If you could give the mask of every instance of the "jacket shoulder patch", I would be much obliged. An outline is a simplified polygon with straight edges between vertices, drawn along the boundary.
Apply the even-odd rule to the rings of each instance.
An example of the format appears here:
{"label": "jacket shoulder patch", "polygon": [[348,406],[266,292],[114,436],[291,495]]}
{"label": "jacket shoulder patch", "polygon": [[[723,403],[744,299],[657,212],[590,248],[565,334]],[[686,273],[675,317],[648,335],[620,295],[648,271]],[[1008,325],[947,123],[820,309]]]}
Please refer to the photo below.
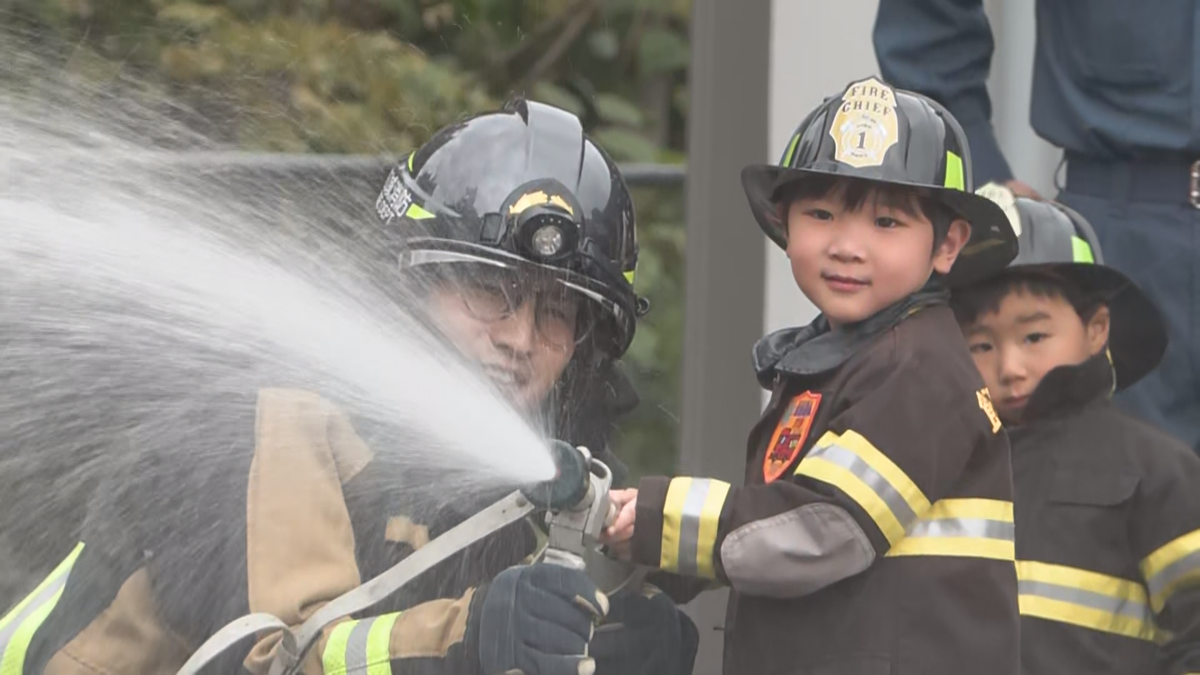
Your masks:
{"label": "jacket shoulder patch", "polygon": [[821,399],[821,394],[808,391],[795,396],[788,405],[771,439],[764,457],[763,474],[766,483],[770,483],[778,479],[797,458],[807,439]]}
{"label": "jacket shoulder patch", "polygon": [[991,424],[993,434],[998,433],[1003,426],[994,408],[992,400],[990,396],[990,391],[985,387],[976,392],[977,402],[979,407],[987,417]]}

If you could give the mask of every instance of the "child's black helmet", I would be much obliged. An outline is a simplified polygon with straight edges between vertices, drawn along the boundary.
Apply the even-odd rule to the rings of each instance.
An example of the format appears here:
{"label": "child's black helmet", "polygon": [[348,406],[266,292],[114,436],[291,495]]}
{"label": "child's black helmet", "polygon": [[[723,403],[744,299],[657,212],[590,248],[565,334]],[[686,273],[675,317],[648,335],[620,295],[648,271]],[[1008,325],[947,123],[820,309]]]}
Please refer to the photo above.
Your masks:
{"label": "child's black helmet", "polygon": [[474,261],[506,267],[532,266],[555,275],[560,282],[594,301],[600,308],[602,339],[597,346],[615,358],[623,354],[634,337],[636,315],[646,307],[635,295],[633,284],[638,252],[632,198],[615,163],[584,134],[579,119],[565,110],[516,98],[497,112],[485,113],[445,128],[392,170],[376,203],[378,215],[405,242],[400,264],[410,266]]}
{"label": "child's black helmet", "polygon": [[1008,268],[1045,268],[1096,297],[1108,306],[1111,316],[1109,338],[1109,347],[1118,389],[1129,387],[1158,366],[1167,345],[1165,326],[1157,308],[1133,281],[1119,271],[1104,265],[1101,249],[1093,228],[1080,214],[1061,204],[1016,197],[1008,188],[990,183],[979,189],[978,193],[994,201],[1004,210],[1017,234],[1020,252]]}
{"label": "child's black helmet", "polygon": [[1004,268],[1017,253],[1016,240],[1006,217],[993,202],[975,195],[966,135],[951,114],[935,101],[914,93],[896,89],[873,77],[849,84],[840,97],[828,98],[799,125],[778,165],[756,165],[743,168],[742,181],[754,216],[765,233],[777,244],[786,249],[786,216],[779,202],[781,188],[817,175],[860,178],[884,183],[924,188],[931,197],[971,224],[971,237],[945,281],[949,287],[973,282]]}

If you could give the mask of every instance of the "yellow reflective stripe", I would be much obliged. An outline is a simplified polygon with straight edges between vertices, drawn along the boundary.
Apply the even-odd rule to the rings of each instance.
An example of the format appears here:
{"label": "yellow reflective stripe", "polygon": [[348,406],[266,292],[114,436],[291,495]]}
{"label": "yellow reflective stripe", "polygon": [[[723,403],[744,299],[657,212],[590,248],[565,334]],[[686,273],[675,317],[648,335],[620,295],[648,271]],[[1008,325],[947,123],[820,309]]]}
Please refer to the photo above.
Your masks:
{"label": "yellow reflective stripe", "polygon": [[1014,522],[1014,509],[1011,501],[978,498],[955,498],[940,500],[934,503],[922,520],[929,521],[947,519],[974,519],[994,521],[1011,524]]}
{"label": "yellow reflective stripe", "polygon": [[395,624],[401,613],[397,612],[361,620],[349,621],[339,624],[331,634],[322,657],[325,675],[391,675],[391,634]]}
{"label": "yellow reflective stripe", "polygon": [[968,537],[945,537],[923,538],[907,537],[899,542],[885,554],[885,557],[928,556],[969,557],[983,558],[1006,561],[1012,561],[1015,556],[1015,548],[1013,543],[995,539]]}
{"label": "yellow reflective stripe", "polygon": [[1148,641],[1157,641],[1159,634],[1148,603],[1145,589],[1137,582],[1077,568],[1034,561],[1016,561],[1020,614]]}
{"label": "yellow reflective stripe", "polygon": [[346,647],[351,633],[358,621],[345,621],[334,628],[330,635],[322,655],[322,662],[324,675],[344,675],[346,671]]}
{"label": "yellow reflective stripe", "polygon": [[410,204],[403,215],[411,219],[420,220],[434,218],[435,215],[414,202]]}
{"label": "yellow reflective stripe", "polygon": [[59,581],[60,576],[68,574],[84,548],[84,543],[80,542],[72,551],[36,588],[8,613],[0,619],[0,631],[4,630],[7,625],[17,616],[40,594],[49,586]]}
{"label": "yellow reflective stripe", "polygon": [[729,483],[713,479],[702,479],[681,477],[673,479],[669,484],[663,510],[660,568],[664,570],[688,575],[715,578],[714,555],[720,516],[731,487]]}
{"label": "yellow reflective stripe", "polygon": [[1078,605],[1071,602],[1056,600],[1033,594],[1021,593],[1018,597],[1020,615],[1048,620],[1152,642],[1156,641],[1155,636],[1156,630],[1153,625],[1130,617],[1114,615],[1108,612]]}
{"label": "yellow reflective stripe", "polygon": [[691,484],[691,478],[674,478],[669,484],[664,503],[660,558],[660,569],[674,571],[679,568],[679,543],[683,514],[683,503]]}
{"label": "yellow reflective stripe", "polygon": [[1007,501],[976,498],[938,500],[924,516],[910,527],[907,535],[887,552],[886,557],[926,555],[965,557],[976,557],[1009,561],[1014,560],[1015,554],[1013,510],[1012,503]]}
{"label": "yellow reflective stripe", "polygon": [[947,150],[946,157],[946,170],[944,184],[945,187],[955,189],[961,191],[965,191],[965,184],[963,160],[960,156]]}
{"label": "yellow reflective stripe", "polygon": [[880,451],[864,437],[854,431],[848,431],[842,434],[837,444],[850,449],[887,480],[891,486],[899,492],[914,513],[919,514],[929,509],[931,504],[916,484],[889,458]]}
{"label": "yellow reflective stripe", "polygon": [[367,675],[392,675],[391,662],[391,634],[394,626],[401,613],[397,612],[388,614],[375,618],[370,628],[367,640],[366,653]]}
{"label": "yellow reflective stripe", "polygon": [[1094,263],[1094,258],[1092,250],[1089,243],[1083,238],[1076,236],[1071,237],[1073,257],[1073,262],[1078,263]]}
{"label": "yellow reflective stripe", "polygon": [[0,675],[22,675],[27,652],[34,636],[61,598],[72,568],[84,548],[81,541],[38,587],[0,620]]}
{"label": "yellow reflective stripe", "polygon": [[0,661],[0,675],[23,675],[25,658],[30,644],[36,631],[42,624],[51,612],[63,593],[64,587],[59,587],[46,603],[40,605],[30,613],[24,621],[18,626],[9,643],[5,648],[3,657]]}
{"label": "yellow reflective stripe", "polygon": [[1146,604],[1146,592],[1143,586],[1137,582],[1078,568],[1036,561],[1022,560],[1016,563],[1019,580],[1038,581],[1056,585],[1076,588],[1122,600],[1131,600],[1141,604]]}
{"label": "yellow reflective stripe", "polygon": [[827,431],[797,467],[795,474],[807,476],[839,488],[864,509],[892,545],[901,540],[909,527],[931,507],[930,503],[920,489],[899,467],[861,435],[854,431],[848,431],[840,435]]}
{"label": "yellow reflective stripe", "polygon": [[796,133],[792,138],[786,150],[782,161],[781,166],[785,168],[791,168],[791,164],[799,141],[801,137],[801,133]]}
{"label": "yellow reflective stripe", "polygon": [[897,542],[903,538],[905,529],[880,496],[876,493],[854,474],[839,466],[820,458],[805,458],[797,469],[796,475],[804,475],[829,484],[842,490],[868,514],[889,542]]}
{"label": "yellow reflective stripe", "polygon": [[1156,550],[1144,559],[1140,565],[1140,570],[1150,592],[1151,605],[1155,612],[1161,612],[1168,597],[1181,587],[1194,585],[1200,582],[1200,529],[1177,538]]}
{"label": "yellow reflective stripe", "polygon": [[716,546],[720,516],[731,487],[730,484],[720,481],[712,481],[699,517],[697,554],[697,576],[712,579],[716,577],[715,567],[713,559]]}

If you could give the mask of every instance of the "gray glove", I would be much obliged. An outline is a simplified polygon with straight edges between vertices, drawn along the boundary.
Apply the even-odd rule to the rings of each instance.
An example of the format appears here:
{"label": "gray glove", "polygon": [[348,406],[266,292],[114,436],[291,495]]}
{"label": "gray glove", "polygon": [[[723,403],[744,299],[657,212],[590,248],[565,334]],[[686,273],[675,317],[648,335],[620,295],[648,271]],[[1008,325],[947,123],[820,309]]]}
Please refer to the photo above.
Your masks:
{"label": "gray glove", "polygon": [[482,590],[485,595],[478,612],[478,641],[481,672],[485,675],[516,672],[525,675],[593,675],[596,664],[587,654],[594,627],[608,612],[608,600],[583,572],[552,564],[537,563],[532,565],[508,568]]}

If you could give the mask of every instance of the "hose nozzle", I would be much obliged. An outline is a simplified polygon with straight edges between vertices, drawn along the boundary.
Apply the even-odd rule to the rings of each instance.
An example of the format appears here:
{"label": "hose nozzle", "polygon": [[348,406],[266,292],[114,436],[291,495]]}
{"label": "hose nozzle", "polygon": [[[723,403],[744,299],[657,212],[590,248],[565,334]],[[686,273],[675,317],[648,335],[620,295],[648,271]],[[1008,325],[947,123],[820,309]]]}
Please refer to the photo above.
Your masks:
{"label": "hose nozzle", "polygon": [[551,511],[569,510],[578,507],[588,496],[591,457],[586,449],[574,447],[562,440],[552,440],[549,446],[556,469],[555,478],[528,487],[521,490],[528,500],[538,507]]}

